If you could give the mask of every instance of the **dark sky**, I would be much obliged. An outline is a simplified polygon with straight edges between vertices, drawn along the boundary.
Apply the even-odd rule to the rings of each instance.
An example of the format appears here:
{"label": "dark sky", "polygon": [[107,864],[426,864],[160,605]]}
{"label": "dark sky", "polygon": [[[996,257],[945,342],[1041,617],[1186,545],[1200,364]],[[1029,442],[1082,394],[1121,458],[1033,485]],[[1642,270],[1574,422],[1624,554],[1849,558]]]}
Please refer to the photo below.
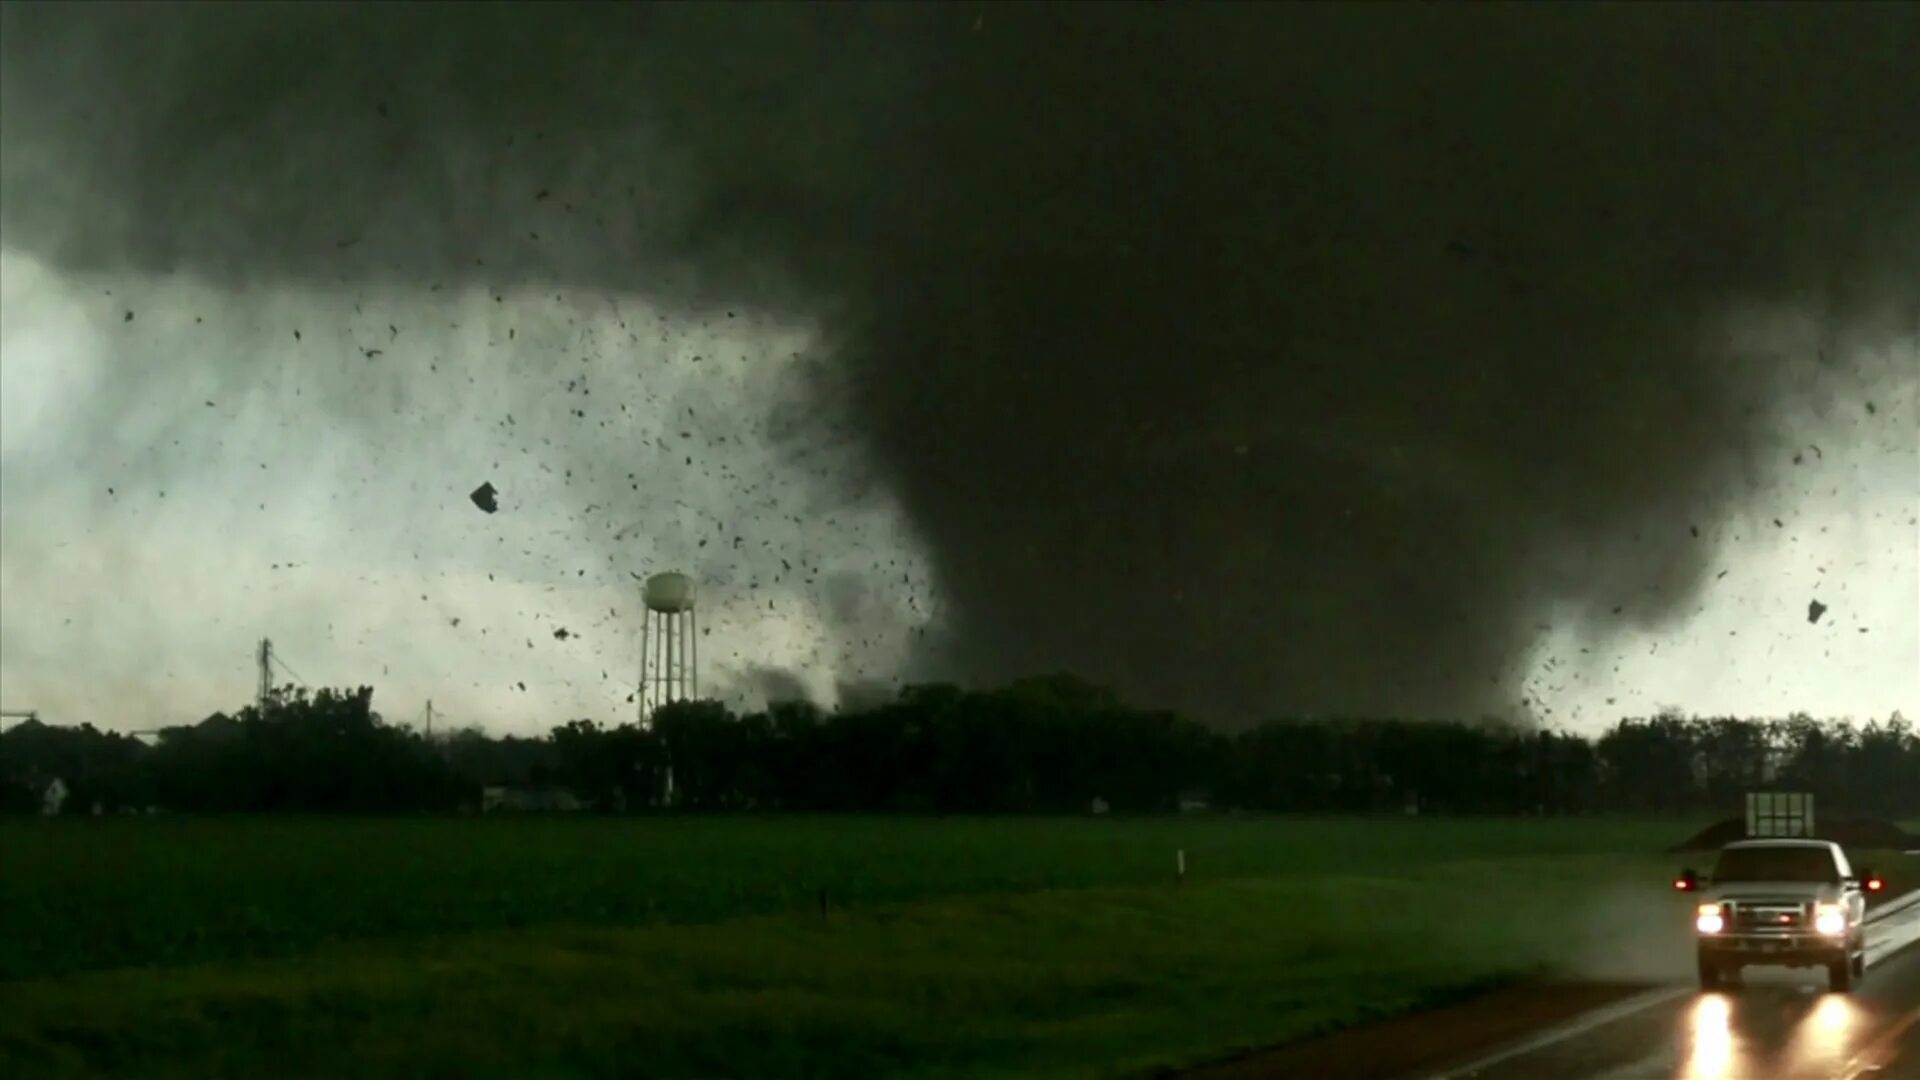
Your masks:
{"label": "dark sky", "polygon": [[[595,289],[635,294],[680,312],[808,318],[821,328],[801,401],[779,415],[789,445],[851,447],[864,465],[828,482],[891,491],[930,558],[941,617],[905,672],[986,680],[1063,667],[1230,723],[1272,709],[1429,714],[1510,711],[1542,625],[1572,618],[1592,632],[1658,626],[1685,609],[1715,566],[1699,531],[1748,508],[1769,480],[1794,403],[1862,390],[1836,344],[1912,335],[1920,324],[1920,6],[1223,6],[204,6],[4,8],[4,244],[66,272],[185,274],[221,285]],[[1811,318],[1834,348],[1756,349],[1723,331],[1742,308]]]}

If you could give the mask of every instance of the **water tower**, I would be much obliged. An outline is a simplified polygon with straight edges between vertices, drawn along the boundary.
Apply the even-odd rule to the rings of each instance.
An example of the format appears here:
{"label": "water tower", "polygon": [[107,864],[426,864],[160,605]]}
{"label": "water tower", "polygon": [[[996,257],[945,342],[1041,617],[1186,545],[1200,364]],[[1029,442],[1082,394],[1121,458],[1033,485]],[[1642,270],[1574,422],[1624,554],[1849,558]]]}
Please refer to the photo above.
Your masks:
{"label": "water tower", "polygon": [[646,610],[641,639],[640,687],[638,697],[640,723],[645,725],[656,708],[669,703],[697,698],[697,621],[695,613],[695,582],[683,573],[667,572],[653,575],[644,583],[643,598]]}

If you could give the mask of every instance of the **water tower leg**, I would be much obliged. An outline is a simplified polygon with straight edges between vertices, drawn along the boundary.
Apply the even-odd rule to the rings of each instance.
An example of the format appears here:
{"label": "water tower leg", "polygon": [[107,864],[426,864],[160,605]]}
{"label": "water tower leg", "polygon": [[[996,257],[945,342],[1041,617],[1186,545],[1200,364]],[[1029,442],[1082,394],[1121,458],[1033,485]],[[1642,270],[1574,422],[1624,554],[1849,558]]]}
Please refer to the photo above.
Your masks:
{"label": "water tower leg", "polygon": [[662,615],[661,620],[661,659],[660,674],[657,681],[658,697],[656,707],[670,703],[672,699],[673,665],[673,618],[669,615]]}
{"label": "water tower leg", "polygon": [[692,696],[686,692],[691,680],[691,672],[693,668],[689,659],[693,653],[693,635],[689,631],[693,626],[693,613],[689,612],[680,617],[680,700],[684,701]]}
{"label": "water tower leg", "polygon": [[656,625],[656,649],[658,664],[652,685],[655,692],[653,706],[656,710],[667,701],[662,690],[670,676],[669,659],[670,655],[669,648],[671,629],[670,621],[662,616]]}
{"label": "water tower leg", "polygon": [[666,696],[669,701],[677,701],[680,697],[679,688],[684,676],[684,629],[678,616],[670,616],[668,621],[671,627],[669,645],[668,673],[669,677]]}

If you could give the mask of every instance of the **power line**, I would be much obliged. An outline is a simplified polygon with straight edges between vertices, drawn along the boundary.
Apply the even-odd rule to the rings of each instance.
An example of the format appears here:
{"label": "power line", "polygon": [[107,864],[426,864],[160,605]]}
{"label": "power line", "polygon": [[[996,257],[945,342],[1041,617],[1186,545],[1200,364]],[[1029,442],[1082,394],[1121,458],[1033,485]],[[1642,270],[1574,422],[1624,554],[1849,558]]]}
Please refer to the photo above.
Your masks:
{"label": "power line", "polygon": [[262,637],[257,648],[256,661],[258,669],[258,681],[256,704],[259,711],[264,714],[273,692],[273,674],[276,667],[304,688],[311,689],[311,685],[276,653],[270,639]]}
{"label": "power line", "polygon": [[272,662],[278,665],[280,669],[290,676],[301,686],[310,688],[310,684],[287,664],[277,655],[271,655]]}

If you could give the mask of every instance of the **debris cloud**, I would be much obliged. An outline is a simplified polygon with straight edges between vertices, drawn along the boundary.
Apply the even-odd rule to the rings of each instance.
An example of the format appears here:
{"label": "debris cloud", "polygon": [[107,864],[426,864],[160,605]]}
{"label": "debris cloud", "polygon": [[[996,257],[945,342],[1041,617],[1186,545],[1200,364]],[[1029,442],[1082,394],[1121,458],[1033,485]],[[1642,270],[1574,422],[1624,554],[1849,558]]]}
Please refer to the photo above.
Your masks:
{"label": "debris cloud", "polygon": [[[1675,617],[1717,570],[1715,522],[1744,511],[1783,455],[1777,421],[1802,395],[1822,393],[1839,355],[1754,354],[1715,329],[1742,305],[1803,313],[1841,338],[1913,332],[1920,321],[1919,8],[1897,5],[1724,8],[1092,7],[947,4],[938,6],[230,7],[7,5],[0,215],[6,245],[68,271],[183,273],[226,284],[545,287],[623,292],[719,321],[750,313],[817,326],[799,398],[767,402],[792,445],[849,448],[865,466],[823,479],[857,501],[876,483],[898,499],[932,562],[939,619],[907,674],[989,679],[1062,668],[1230,723],[1269,712],[1510,713],[1541,621],[1570,611],[1595,635]],[[873,635],[872,604],[840,604],[843,637]],[[236,366],[207,381],[221,401],[251,376]],[[723,539],[772,570],[781,553]],[[907,588],[880,565],[865,586]]]}

